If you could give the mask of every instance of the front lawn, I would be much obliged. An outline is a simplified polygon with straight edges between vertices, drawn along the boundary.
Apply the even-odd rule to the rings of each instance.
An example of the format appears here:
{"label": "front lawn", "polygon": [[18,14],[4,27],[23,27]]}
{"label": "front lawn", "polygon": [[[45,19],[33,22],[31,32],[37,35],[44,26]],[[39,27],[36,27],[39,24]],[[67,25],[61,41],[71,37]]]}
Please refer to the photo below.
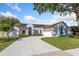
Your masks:
{"label": "front lawn", "polygon": [[50,44],[63,50],[71,49],[78,48],[79,48],[79,39],[75,38],[65,37],[53,37],[51,38],[42,38],[42,40]]}
{"label": "front lawn", "polygon": [[11,44],[16,40],[20,38],[18,37],[9,38],[5,37],[6,38],[0,38],[0,52]]}

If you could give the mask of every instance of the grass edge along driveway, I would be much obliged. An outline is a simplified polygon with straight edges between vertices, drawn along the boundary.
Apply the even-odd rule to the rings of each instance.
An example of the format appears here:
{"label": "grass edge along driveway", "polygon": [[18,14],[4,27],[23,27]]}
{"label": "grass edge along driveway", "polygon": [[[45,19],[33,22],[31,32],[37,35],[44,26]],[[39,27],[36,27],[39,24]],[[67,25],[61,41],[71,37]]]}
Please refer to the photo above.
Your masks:
{"label": "grass edge along driveway", "polygon": [[56,47],[61,49],[62,50],[66,50],[70,49],[79,48],[79,39],[77,38],[65,37],[44,37],[46,38],[42,38],[42,40]]}
{"label": "grass edge along driveway", "polygon": [[11,38],[3,37],[5,38],[0,38],[0,52],[11,44],[18,39],[19,39],[19,37],[15,37]]}

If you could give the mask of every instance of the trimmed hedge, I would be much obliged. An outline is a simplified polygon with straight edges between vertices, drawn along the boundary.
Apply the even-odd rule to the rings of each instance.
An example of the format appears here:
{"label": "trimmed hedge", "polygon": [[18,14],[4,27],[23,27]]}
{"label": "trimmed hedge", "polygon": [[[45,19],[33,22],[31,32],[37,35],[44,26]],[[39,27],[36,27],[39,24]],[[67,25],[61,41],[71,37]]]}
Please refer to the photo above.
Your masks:
{"label": "trimmed hedge", "polygon": [[77,35],[70,35],[67,37],[75,38],[79,39],[79,36]]}
{"label": "trimmed hedge", "polygon": [[19,39],[19,37],[0,37],[0,40],[5,40],[3,39],[8,40],[10,39],[11,40],[15,39],[13,40]]}
{"label": "trimmed hedge", "polygon": [[8,37],[10,38],[6,37],[0,37],[0,41],[6,41],[4,42],[8,41],[15,40],[19,39],[19,37]]}
{"label": "trimmed hedge", "polygon": [[19,37],[26,37],[30,36],[26,34],[23,34],[19,35]]}

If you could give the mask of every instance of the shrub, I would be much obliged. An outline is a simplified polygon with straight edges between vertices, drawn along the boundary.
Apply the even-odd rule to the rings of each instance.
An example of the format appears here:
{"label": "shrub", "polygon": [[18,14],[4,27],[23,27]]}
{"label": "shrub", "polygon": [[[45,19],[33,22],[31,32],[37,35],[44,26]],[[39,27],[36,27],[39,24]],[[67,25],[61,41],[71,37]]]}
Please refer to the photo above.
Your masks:
{"label": "shrub", "polygon": [[28,37],[30,35],[24,34],[22,34],[18,36],[22,37]]}
{"label": "shrub", "polygon": [[79,36],[78,35],[74,35],[74,39],[75,38],[79,39]]}
{"label": "shrub", "polygon": [[74,38],[74,35],[69,35],[68,37]]}
{"label": "shrub", "polygon": [[39,34],[41,33],[37,34],[33,34],[33,36],[43,36],[43,34]]}
{"label": "shrub", "polygon": [[79,36],[77,35],[70,35],[67,37],[75,38],[79,39]]}
{"label": "shrub", "polygon": [[59,37],[66,37],[66,35],[62,35]]}
{"label": "shrub", "polygon": [[6,37],[0,37],[1,40],[5,40],[3,39],[8,40],[13,40],[14,39],[15,40],[20,38],[18,37],[8,37],[10,38]]}
{"label": "shrub", "polygon": [[10,38],[6,37],[0,37],[0,41],[1,41],[5,42],[15,40],[19,39],[19,37],[8,37]]}
{"label": "shrub", "polygon": [[38,36],[44,36],[42,34],[38,34]]}

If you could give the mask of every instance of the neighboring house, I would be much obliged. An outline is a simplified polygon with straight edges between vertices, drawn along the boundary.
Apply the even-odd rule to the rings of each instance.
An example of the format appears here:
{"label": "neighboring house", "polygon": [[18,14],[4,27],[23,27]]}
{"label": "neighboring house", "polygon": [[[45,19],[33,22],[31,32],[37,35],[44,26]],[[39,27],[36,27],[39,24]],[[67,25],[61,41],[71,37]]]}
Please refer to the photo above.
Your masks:
{"label": "neighboring house", "polygon": [[51,25],[47,25],[33,24],[16,24],[14,27],[15,30],[11,31],[9,35],[12,36],[18,36],[22,34],[33,35],[42,35],[47,37],[60,36],[64,35],[68,35],[68,30],[69,32],[68,27],[69,26],[65,25],[67,24],[62,21],[55,24]]}

